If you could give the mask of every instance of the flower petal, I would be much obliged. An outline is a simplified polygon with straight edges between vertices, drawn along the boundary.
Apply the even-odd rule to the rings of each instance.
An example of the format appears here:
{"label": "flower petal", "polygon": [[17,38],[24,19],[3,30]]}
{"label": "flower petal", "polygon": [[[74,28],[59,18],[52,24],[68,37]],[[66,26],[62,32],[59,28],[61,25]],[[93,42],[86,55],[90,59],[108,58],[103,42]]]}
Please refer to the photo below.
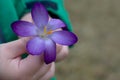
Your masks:
{"label": "flower petal", "polygon": [[53,35],[52,33],[51,37],[56,43],[64,45],[72,45],[78,41],[76,40],[78,40],[76,35],[74,33],[66,31],[55,31],[57,32],[53,32]]}
{"label": "flower petal", "polygon": [[62,21],[59,19],[51,19],[48,23],[47,28],[48,32],[50,30],[55,30],[66,26],[63,21]]}
{"label": "flower petal", "polygon": [[12,26],[11,24],[13,30],[17,35],[22,36],[24,37],[37,35],[37,31],[36,30],[37,27],[33,24],[29,22],[23,21],[17,21],[13,23],[12,22]]}
{"label": "flower petal", "polygon": [[45,44],[45,46],[46,50],[45,48],[44,59],[46,64],[48,64],[56,60],[56,46],[55,42],[54,42],[50,39],[46,39]]}
{"label": "flower petal", "polygon": [[28,42],[26,47],[29,53],[33,55],[40,55],[45,49],[45,44],[44,40],[38,37],[36,37],[34,38],[29,41]]}
{"label": "flower petal", "polygon": [[37,26],[38,27],[42,30],[43,30],[45,25],[48,23],[49,17],[47,11],[42,4],[38,3],[36,3],[32,9],[32,17],[34,22]]}

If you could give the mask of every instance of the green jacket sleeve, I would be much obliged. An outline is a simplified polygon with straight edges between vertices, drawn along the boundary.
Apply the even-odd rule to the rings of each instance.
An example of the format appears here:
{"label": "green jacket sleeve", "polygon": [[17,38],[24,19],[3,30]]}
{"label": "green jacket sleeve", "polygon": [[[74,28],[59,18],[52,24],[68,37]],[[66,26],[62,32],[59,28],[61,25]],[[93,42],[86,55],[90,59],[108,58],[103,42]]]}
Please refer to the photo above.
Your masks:
{"label": "green jacket sleeve", "polygon": [[17,39],[17,37],[13,32],[11,29],[11,23],[15,21],[20,19],[22,15],[23,16],[26,12],[30,11],[29,6],[35,2],[39,1],[40,2],[47,8],[47,10],[58,16],[58,17],[66,23],[67,27],[68,30],[71,31],[72,31],[72,27],[67,13],[64,7],[64,5],[63,0],[7,0],[7,3],[5,0],[1,0],[0,3],[0,26],[2,29],[2,31],[4,35],[6,41],[5,42],[11,41]]}

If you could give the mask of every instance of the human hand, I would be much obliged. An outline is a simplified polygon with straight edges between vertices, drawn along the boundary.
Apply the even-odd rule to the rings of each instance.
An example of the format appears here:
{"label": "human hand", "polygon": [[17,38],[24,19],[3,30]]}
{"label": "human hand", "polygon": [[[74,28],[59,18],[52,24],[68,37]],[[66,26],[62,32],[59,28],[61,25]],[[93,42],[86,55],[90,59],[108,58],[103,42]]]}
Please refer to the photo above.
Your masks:
{"label": "human hand", "polygon": [[54,63],[52,63],[48,65],[47,65],[44,63],[42,55],[36,56],[28,55],[28,57],[24,59],[21,59],[21,55],[26,52],[25,43],[26,45],[26,39],[24,38],[20,38],[22,39],[18,39],[18,40],[3,44],[0,45],[0,80],[46,80],[53,76],[54,74]]}
{"label": "human hand", "polygon": [[[54,62],[48,65],[45,64],[43,59],[43,55],[35,56],[36,55],[32,56],[34,55],[28,55],[28,57],[24,59],[21,59],[21,55],[26,52],[26,43],[28,40],[28,38],[22,38],[18,39],[18,40],[3,44],[0,45],[0,80],[47,80],[51,78],[54,74],[55,68]],[[57,61],[59,61],[63,59],[68,53],[68,47],[66,46],[62,46],[57,44]],[[29,20],[31,19],[24,18],[22,19]]]}
{"label": "human hand", "polygon": [[[55,67],[54,63],[52,63],[48,65],[45,64],[43,59],[43,55],[35,56],[36,55],[32,56],[34,55],[28,55],[28,57],[24,59],[21,59],[21,55],[26,52],[26,47],[25,49],[26,43],[28,39],[24,38],[20,38],[22,39],[18,39],[18,40],[3,44],[0,45],[0,80],[46,80],[50,78],[54,75]],[[57,54],[57,59],[60,60],[65,56],[67,55],[63,52],[65,48],[64,47],[59,45],[57,48],[58,56]]]}

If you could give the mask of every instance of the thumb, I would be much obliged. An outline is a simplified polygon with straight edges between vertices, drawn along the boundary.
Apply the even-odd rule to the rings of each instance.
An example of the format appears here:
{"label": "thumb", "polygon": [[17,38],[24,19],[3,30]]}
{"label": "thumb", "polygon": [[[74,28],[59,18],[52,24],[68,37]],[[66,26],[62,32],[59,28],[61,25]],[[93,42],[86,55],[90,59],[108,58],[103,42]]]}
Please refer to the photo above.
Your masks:
{"label": "thumb", "polygon": [[24,53],[26,52],[26,44],[29,39],[27,38],[22,38],[11,42],[5,43],[0,45],[0,50],[1,54],[2,54],[7,57],[10,58],[16,58],[20,56]]}

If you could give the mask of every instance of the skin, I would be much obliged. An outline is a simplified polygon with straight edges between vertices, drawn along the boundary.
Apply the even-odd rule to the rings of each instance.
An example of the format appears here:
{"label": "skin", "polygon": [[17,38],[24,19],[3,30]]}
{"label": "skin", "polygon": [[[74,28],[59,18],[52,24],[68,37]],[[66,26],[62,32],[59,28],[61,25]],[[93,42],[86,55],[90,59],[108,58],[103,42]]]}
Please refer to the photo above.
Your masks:
{"label": "skin", "polygon": [[[21,59],[21,56],[22,54],[27,52],[26,49],[26,44],[29,39],[30,38],[22,38],[20,37],[19,39],[11,42],[5,43],[0,45],[0,80],[49,80],[53,75],[54,77],[55,69],[55,62],[52,63],[47,65],[47,64],[44,63],[43,59],[43,55],[36,55],[38,56],[34,55],[35,56],[31,55],[28,55],[28,57],[24,59]],[[56,61],[58,62],[64,59],[68,54],[68,47],[66,46],[64,46],[57,44],[56,43],[57,47],[57,59]],[[31,16],[30,13],[23,16],[21,20],[23,20],[27,21],[32,22]]]}

